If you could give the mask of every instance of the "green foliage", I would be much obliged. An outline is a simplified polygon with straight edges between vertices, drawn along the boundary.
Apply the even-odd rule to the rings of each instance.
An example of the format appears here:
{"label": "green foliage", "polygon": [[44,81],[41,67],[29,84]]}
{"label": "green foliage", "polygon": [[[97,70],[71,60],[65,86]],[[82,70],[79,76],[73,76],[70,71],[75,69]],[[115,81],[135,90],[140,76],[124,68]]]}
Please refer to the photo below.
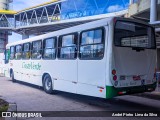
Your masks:
{"label": "green foliage", "polygon": [[8,108],[9,108],[9,104],[5,101],[1,99],[0,100],[0,118],[2,116],[2,112],[7,112]]}

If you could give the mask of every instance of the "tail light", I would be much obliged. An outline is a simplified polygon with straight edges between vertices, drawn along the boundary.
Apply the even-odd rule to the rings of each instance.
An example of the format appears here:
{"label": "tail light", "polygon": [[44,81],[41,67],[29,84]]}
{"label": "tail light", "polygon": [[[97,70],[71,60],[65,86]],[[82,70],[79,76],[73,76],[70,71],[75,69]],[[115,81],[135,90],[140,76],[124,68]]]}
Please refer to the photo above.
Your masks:
{"label": "tail light", "polygon": [[112,71],[112,75],[116,75],[116,70],[114,68]]}
{"label": "tail light", "polygon": [[122,95],[128,93],[126,91],[122,91],[117,93],[120,95]]}
{"label": "tail light", "polygon": [[116,70],[114,69],[112,70],[113,80],[116,81],[117,79]]}
{"label": "tail light", "polygon": [[115,81],[117,80],[117,76],[115,74],[113,77],[114,82]]}

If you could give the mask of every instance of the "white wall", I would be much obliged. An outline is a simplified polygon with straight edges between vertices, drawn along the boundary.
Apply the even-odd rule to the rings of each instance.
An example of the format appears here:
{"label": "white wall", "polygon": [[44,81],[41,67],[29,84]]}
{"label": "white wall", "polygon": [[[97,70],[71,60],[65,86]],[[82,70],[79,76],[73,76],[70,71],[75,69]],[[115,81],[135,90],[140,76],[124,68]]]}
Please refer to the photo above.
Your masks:
{"label": "white wall", "polygon": [[0,0],[0,8],[1,10],[8,9],[9,5],[8,0]]}

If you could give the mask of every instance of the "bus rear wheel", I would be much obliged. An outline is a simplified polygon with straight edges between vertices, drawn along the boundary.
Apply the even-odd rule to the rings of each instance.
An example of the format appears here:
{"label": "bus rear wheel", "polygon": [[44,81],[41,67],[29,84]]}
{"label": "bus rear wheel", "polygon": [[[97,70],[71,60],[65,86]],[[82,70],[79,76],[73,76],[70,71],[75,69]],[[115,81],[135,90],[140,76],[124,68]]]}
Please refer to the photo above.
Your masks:
{"label": "bus rear wheel", "polygon": [[47,74],[46,74],[43,80],[43,87],[45,92],[49,94],[52,94],[53,92],[52,81],[51,77]]}

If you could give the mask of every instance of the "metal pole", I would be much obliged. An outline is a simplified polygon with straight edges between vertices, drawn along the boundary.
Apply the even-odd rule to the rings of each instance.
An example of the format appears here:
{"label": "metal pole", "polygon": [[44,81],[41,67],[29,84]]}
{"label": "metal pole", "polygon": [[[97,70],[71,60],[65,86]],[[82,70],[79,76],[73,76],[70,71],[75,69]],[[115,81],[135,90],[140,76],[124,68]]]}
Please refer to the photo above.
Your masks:
{"label": "metal pole", "polygon": [[130,5],[133,4],[133,0],[130,0],[130,4],[129,2]]}
{"label": "metal pole", "polygon": [[151,0],[150,13],[150,23],[151,23],[157,20],[157,0]]}
{"label": "metal pole", "polygon": [[[156,21],[157,19],[157,0],[151,0],[150,13],[150,23],[152,23]],[[157,84],[156,91],[158,91],[159,83],[158,78],[159,80],[159,73],[157,72],[156,74],[158,77],[156,77],[157,81]],[[158,66],[158,62],[159,61],[156,61],[157,65],[155,66]],[[157,55],[156,60],[157,60],[158,54]],[[156,51],[158,52],[158,50]]]}

